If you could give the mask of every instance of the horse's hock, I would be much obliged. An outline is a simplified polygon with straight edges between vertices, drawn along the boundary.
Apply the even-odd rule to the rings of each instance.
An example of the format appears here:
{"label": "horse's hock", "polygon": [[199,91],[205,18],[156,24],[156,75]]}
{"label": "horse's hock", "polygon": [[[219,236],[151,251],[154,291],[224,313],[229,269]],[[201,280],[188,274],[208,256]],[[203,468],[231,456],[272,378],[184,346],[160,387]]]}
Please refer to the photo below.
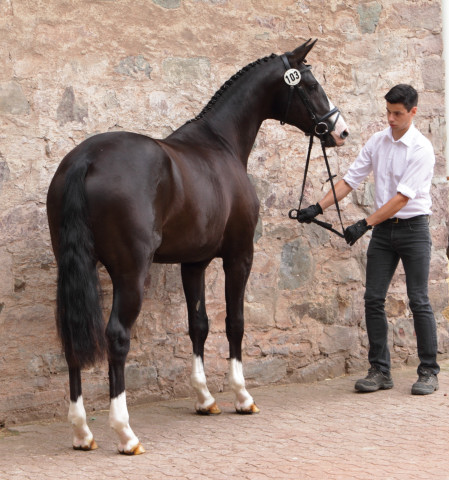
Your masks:
{"label": "horse's hock", "polygon": [[[281,54],[313,35],[319,40],[309,59],[315,74],[348,123],[351,134],[344,147],[329,153],[331,167],[340,178],[371,133],[385,126],[383,96],[394,83],[411,83],[421,93],[416,125],[433,142],[437,160],[432,194],[434,203],[431,224],[433,246],[429,292],[437,320],[440,352],[444,355],[449,351],[447,262],[448,228],[448,194],[444,156],[444,101],[440,2],[394,0],[363,2],[353,8],[302,1],[265,2],[263,7],[225,2],[187,0],[145,2],[136,14],[132,2],[78,2],[70,6],[52,2],[42,11],[31,1],[0,3],[0,28],[5,47],[1,60],[0,101],[0,330],[3,341],[0,362],[0,424],[66,413],[68,394],[66,363],[55,335],[54,319],[56,270],[46,221],[45,198],[50,180],[64,155],[84,139],[98,132],[126,130],[162,138],[198,114],[223,82],[245,65],[271,52]],[[342,240],[313,225],[301,226],[286,217],[290,208],[296,208],[308,141],[298,130],[269,121],[263,125],[249,159],[248,172],[261,201],[260,218],[256,231],[254,263],[245,294],[245,329],[243,361],[247,386],[281,382],[312,381],[366,368],[367,340],[363,317],[364,262],[368,238],[363,238],[351,249]],[[191,344],[187,334],[187,315],[178,265],[152,265],[141,313],[133,330],[126,372],[128,399],[132,402],[194,394],[190,386]],[[228,388],[228,348],[225,331],[224,278],[220,261],[214,260],[206,274],[206,294],[210,331],[206,344],[205,367],[211,392]],[[393,279],[386,305],[390,323],[390,343],[395,366],[417,362],[415,339],[401,268]],[[86,407],[108,407],[107,364],[102,364],[83,373]],[[345,225],[364,217],[373,208],[370,180],[342,204]],[[321,151],[315,147],[306,188],[306,203],[316,202],[328,187]],[[100,269],[106,319],[112,295],[107,275]],[[328,211],[325,218],[336,225],[336,211]]]}

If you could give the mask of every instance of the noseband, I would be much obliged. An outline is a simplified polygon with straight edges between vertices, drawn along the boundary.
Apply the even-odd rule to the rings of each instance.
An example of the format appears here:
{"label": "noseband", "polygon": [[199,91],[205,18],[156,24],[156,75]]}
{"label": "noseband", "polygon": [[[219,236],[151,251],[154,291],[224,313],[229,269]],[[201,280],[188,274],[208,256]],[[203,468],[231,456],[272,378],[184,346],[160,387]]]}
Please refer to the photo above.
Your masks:
{"label": "noseband", "polygon": [[[289,210],[289,218],[297,220],[304,195],[305,185],[313,142],[314,136],[317,136],[320,140],[324,158],[328,174],[328,180],[330,183],[343,234],[333,228],[332,224],[320,221],[315,218],[311,221],[343,238],[345,230],[343,224],[333,181],[334,175],[331,174],[330,168],[325,149],[325,135],[333,131],[340,115],[339,109],[335,107],[321,117],[317,116],[311,104],[309,97],[304,88],[300,85],[301,77],[301,72],[310,70],[311,66],[302,65],[300,70],[292,69],[286,55],[284,53],[281,57],[284,64],[286,71],[284,78],[289,87],[289,92],[288,99],[283,119],[280,123],[284,125],[286,121],[290,108],[293,92],[297,91],[310,117],[315,124],[314,132],[305,134],[310,136],[309,146],[302,185],[300,198],[298,208]],[[336,118],[330,129],[325,121],[337,112]]]}

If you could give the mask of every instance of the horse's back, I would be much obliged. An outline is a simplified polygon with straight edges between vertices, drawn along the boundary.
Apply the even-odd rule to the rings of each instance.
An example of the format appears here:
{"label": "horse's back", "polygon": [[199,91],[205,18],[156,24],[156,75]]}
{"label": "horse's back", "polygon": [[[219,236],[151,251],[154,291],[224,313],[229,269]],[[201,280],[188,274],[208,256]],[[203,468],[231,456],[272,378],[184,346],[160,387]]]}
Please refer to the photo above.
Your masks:
{"label": "horse's back", "polygon": [[[100,179],[105,191],[112,190],[113,185],[106,183],[114,178],[116,184],[120,183],[119,178],[122,182],[131,181],[146,181],[157,173],[164,160],[164,154],[158,145],[157,141],[149,137],[129,132],[110,132],[92,136],[81,143],[65,156],[58,167],[50,187],[50,191],[58,185],[60,190],[68,170],[73,166],[88,159],[89,167],[86,177],[87,189],[92,179]],[[100,183],[96,188],[101,188]]]}

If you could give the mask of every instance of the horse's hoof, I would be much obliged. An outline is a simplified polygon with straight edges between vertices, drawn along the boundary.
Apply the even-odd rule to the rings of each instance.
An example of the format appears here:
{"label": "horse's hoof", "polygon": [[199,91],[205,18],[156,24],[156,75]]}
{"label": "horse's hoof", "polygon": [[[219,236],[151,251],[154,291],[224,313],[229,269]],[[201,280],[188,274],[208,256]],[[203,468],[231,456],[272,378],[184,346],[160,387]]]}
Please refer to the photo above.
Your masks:
{"label": "horse's hoof", "polygon": [[260,412],[260,410],[256,405],[254,402],[249,408],[243,409],[236,409],[237,413],[244,415],[256,414]]}
{"label": "horse's hoof", "polygon": [[221,410],[216,403],[215,401],[212,405],[206,408],[202,409],[197,409],[196,412],[200,415],[216,415],[221,414]]}
{"label": "horse's hoof", "polygon": [[73,448],[74,450],[87,451],[95,450],[99,447],[93,438],[90,443],[88,445],[82,446],[83,445],[77,446],[73,445]]}
{"label": "horse's hoof", "polygon": [[137,445],[129,450],[123,450],[118,452],[121,454],[131,456],[135,455],[139,455],[145,453],[145,450],[141,443],[139,442]]}

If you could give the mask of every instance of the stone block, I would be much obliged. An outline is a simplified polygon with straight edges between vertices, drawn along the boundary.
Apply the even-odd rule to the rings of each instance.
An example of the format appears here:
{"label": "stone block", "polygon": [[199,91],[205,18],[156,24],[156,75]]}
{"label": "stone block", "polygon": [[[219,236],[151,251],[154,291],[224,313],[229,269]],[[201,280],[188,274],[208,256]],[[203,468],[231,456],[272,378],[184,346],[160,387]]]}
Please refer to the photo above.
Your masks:
{"label": "stone block", "polygon": [[314,262],[309,248],[298,239],[292,242],[285,244],[282,250],[281,257],[279,288],[282,290],[294,290],[311,281],[314,271]]}
{"label": "stone block", "polygon": [[258,304],[254,303],[245,303],[245,318],[246,328],[250,328],[252,330],[262,330],[264,331],[272,329],[274,327],[275,323],[274,317],[271,305]]}
{"label": "stone block", "polygon": [[181,4],[181,0],[152,0],[154,4],[158,5],[166,9],[174,9],[179,8]]}
{"label": "stone block", "polygon": [[144,57],[143,55],[139,55],[135,56],[129,56],[121,60],[117,66],[114,69],[115,72],[125,76],[136,77],[141,71],[146,77],[151,78],[151,74],[152,68],[149,63]]}
{"label": "stone block", "polygon": [[202,57],[192,58],[184,58],[172,57],[164,59],[162,66],[164,77],[168,82],[179,85],[210,78],[210,59]]}
{"label": "stone block", "polygon": [[146,366],[136,363],[128,364],[125,369],[125,376],[126,386],[128,390],[144,389],[148,388],[148,386],[157,384],[157,379],[158,375],[155,366],[151,365]]}
{"label": "stone block", "polygon": [[30,114],[30,106],[20,84],[14,81],[0,83],[0,114],[25,115]]}
{"label": "stone block", "polygon": [[329,355],[341,352],[348,352],[350,353],[357,348],[358,340],[358,332],[356,328],[352,327],[345,327],[338,325],[330,325],[324,327],[323,333],[318,343],[321,354]]}
{"label": "stone block", "polygon": [[413,321],[413,317],[397,318],[393,323],[393,340],[394,346],[402,347],[406,347],[411,350],[414,350],[416,347],[416,336],[414,330]]}
{"label": "stone block", "polygon": [[76,101],[73,87],[71,86],[65,88],[62,98],[58,106],[57,111],[57,118],[61,126],[70,122],[77,122],[84,123],[86,117],[88,117],[88,110],[87,106],[82,103]]}
{"label": "stone block", "polygon": [[334,378],[345,374],[346,370],[345,365],[345,360],[343,356],[336,356],[338,357],[322,359],[295,371],[290,377],[290,381],[302,383],[307,383],[324,380],[328,378]]}
{"label": "stone block", "polygon": [[360,26],[362,33],[374,33],[379,22],[379,18],[382,10],[382,3],[375,1],[371,2],[367,2],[359,4],[357,9],[360,21]]}
{"label": "stone block", "polygon": [[428,56],[422,60],[422,67],[421,67],[423,83],[426,90],[435,91],[442,91],[444,88],[444,64],[440,56],[433,55],[435,56]]}
{"label": "stone block", "polygon": [[251,359],[250,361],[244,361],[244,370],[243,372],[248,386],[264,385],[278,382],[285,378],[287,365],[286,360],[276,357],[263,357],[265,358],[255,360]]}

